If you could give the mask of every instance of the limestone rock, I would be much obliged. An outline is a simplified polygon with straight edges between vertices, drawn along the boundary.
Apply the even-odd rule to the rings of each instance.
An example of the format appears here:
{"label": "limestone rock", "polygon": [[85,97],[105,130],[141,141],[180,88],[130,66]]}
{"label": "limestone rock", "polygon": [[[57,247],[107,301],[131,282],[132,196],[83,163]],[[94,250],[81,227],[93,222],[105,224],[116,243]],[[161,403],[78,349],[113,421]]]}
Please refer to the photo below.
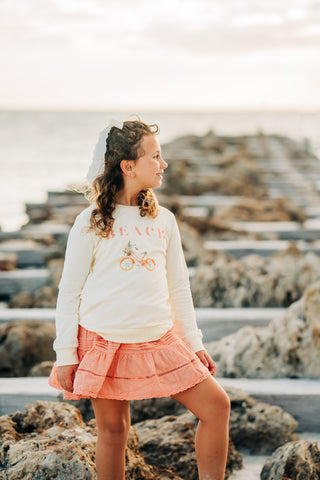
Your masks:
{"label": "limestone rock", "polygon": [[178,224],[186,263],[190,266],[196,265],[198,263],[198,259],[202,256],[204,250],[203,243],[199,234],[196,229],[189,225],[185,222],[179,222]]}
{"label": "limestone rock", "polygon": [[6,271],[15,270],[17,267],[18,260],[18,256],[16,252],[0,252],[0,271]]}
{"label": "limestone rock", "polygon": [[297,421],[280,407],[255,400],[246,393],[240,389],[229,387],[225,388],[231,402],[231,409],[229,426],[230,430],[230,436],[236,447],[249,449],[251,453],[260,454],[271,453],[276,448],[289,441],[296,440],[299,438],[295,431],[298,425]]}
{"label": "limestone rock", "polygon": [[236,201],[238,202],[231,206],[222,206],[215,209],[214,214],[214,218],[221,220],[226,220],[230,222],[237,221],[247,221],[265,222],[288,221],[303,222],[307,219],[306,215],[301,208],[294,204],[291,200],[284,198],[260,199],[244,197]]}
{"label": "limestone rock", "polygon": [[33,308],[33,297],[30,293],[30,292],[23,291],[16,294],[12,295],[9,302],[8,303],[8,307],[11,308]]}
{"label": "limestone rock", "polygon": [[311,251],[304,255],[297,249],[290,247],[285,251],[277,253],[267,258],[252,254],[238,260],[232,257],[220,253],[211,264],[198,265],[190,282],[195,307],[216,307],[221,308],[238,307],[279,307],[288,306],[299,299],[310,284],[320,279],[320,258]]}
{"label": "limestone rock", "polygon": [[57,295],[57,289],[51,286],[47,285],[46,285],[37,290],[34,294],[34,308],[54,308],[56,307]]}
{"label": "limestone rock", "polygon": [[[178,416],[169,415],[156,419],[152,419],[137,423],[135,426],[139,439],[139,447],[148,463],[154,465],[174,468],[178,476],[190,480],[198,480],[198,474],[194,438],[197,419],[190,411]],[[231,440],[230,442],[226,473],[226,479],[230,475],[233,470],[237,470],[243,467],[241,454],[235,450]]]}
{"label": "limestone rock", "polygon": [[0,325],[0,376],[5,377],[24,376],[28,375],[29,370],[35,365],[43,361],[51,360],[55,361],[55,353],[52,346],[55,336],[55,328],[54,323],[47,321],[28,320],[24,321],[13,321]]}
{"label": "limestone rock", "polygon": [[[95,451],[97,435],[96,422],[92,419],[86,426],[78,409],[70,405],[59,402],[38,402],[26,405],[26,413],[18,412],[0,417],[0,429],[2,441],[0,447],[0,462],[7,475],[6,480],[22,479],[27,480],[46,480],[50,478],[59,478],[59,480],[96,480],[95,463]],[[169,469],[159,469],[146,463],[138,448],[138,437],[134,427],[131,426],[126,451],[126,480],[157,480],[182,480]]]}
{"label": "limestone rock", "polygon": [[312,480],[318,480],[320,477],[320,451],[317,442],[301,441],[296,442],[289,442],[279,448],[269,457],[266,460],[260,475],[261,480],[283,480],[287,479]]}
{"label": "limestone rock", "polygon": [[157,419],[169,415],[173,415],[177,416],[186,412],[186,407],[179,402],[170,397],[165,397],[163,398],[154,398],[139,400],[134,400],[130,402],[131,418],[131,423],[134,424],[149,419]]}
{"label": "limestone rock", "polygon": [[57,295],[58,287],[62,274],[64,262],[64,258],[52,258],[47,261],[47,266],[50,272],[50,275],[53,286],[56,290],[55,289]]}
{"label": "limestone rock", "polygon": [[253,328],[248,326],[239,330],[234,334],[225,337],[219,341],[207,343],[207,350],[213,357],[217,365],[217,375],[229,377],[264,378],[280,378],[284,377],[297,378],[320,378],[320,358],[319,354],[320,342],[320,280],[308,287],[302,298],[290,306],[284,314],[273,319],[267,327]]}
{"label": "limestone rock", "polygon": [[54,362],[55,361],[44,361],[42,362],[37,364],[32,367],[28,373],[28,376],[34,377],[49,376],[51,372]]}

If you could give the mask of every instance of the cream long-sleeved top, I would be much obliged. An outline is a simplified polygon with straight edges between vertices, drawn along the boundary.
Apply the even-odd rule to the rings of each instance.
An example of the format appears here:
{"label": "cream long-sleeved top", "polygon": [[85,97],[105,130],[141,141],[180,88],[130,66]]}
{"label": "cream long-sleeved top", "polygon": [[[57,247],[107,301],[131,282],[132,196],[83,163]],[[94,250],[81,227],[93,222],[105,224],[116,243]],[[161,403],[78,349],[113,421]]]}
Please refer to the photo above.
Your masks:
{"label": "cream long-sleeved top", "polygon": [[77,216],[68,236],[63,269],[60,281],[55,315],[56,335],[53,345],[57,359],[57,366],[77,364],[78,328],[79,324],[88,330],[95,332],[107,340],[126,343],[145,342],[159,339],[172,327],[195,352],[205,348],[202,342],[203,334],[197,326],[187,267],[182,247],[180,234],[174,214],[164,207],[160,206],[157,218],[141,217],[139,207],[118,204],[113,212],[114,224],[111,232],[104,238],[87,229],[90,224],[91,210],[97,206],[93,203]]}

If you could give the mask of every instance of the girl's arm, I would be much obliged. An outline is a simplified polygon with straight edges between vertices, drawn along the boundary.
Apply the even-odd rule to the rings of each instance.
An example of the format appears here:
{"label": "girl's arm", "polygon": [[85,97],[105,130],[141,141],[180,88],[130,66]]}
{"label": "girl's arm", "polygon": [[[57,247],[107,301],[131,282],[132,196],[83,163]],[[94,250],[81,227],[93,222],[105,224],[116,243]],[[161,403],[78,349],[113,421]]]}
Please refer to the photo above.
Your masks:
{"label": "girl's arm", "polygon": [[203,335],[201,331],[197,326],[189,279],[188,269],[186,263],[182,247],[180,234],[176,220],[173,214],[173,223],[171,237],[170,235],[167,251],[167,258],[166,263],[170,305],[173,316],[174,327],[177,332],[190,347],[196,352],[201,350],[205,350],[202,340]]}
{"label": "girl's arm", "polygon": [[80,302],[80,296],[83,286],[91,268],[93,257],[93,248],[94,246],[92,234],[86,231],[86,225],[83,218],[83,215],[79,214],[70,230],[67,243],[63,270],[60,282],[58,286],[59,290],[57,299],[55,323],[56,327],[56,338],[53,343],[53,348],[56,352],[57,358],[57,366],[72,365],[78,364],[77,348],[78,346],[78,310]]}

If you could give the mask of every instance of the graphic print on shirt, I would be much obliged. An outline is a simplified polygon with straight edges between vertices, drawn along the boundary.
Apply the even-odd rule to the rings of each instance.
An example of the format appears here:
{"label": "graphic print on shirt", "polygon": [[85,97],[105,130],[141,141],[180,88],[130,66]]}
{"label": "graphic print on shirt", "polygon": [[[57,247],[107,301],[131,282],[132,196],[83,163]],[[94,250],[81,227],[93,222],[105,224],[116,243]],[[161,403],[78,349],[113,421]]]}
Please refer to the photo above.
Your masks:
{"label": "graphic print on shirt", "polygon": [[141,252],[141,256],[133,250],[139,251],[138,247],[133,243],[129,240],[128,244],[122,251],[125,256],[120,260],[120,265],[121,269],[127,271],[131,270],[134,266],[138,267],[142,266],[146,268],[147,270],[151,271],[155,269],[156,263],[152,258],[146,258],[147,252]]}

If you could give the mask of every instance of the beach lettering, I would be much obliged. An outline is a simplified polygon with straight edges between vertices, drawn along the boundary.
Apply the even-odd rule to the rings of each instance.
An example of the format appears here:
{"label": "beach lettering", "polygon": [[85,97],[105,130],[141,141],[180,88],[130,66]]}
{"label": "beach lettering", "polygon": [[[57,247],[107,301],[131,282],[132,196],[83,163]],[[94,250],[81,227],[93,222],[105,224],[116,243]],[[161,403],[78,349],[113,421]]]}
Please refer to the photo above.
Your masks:
{"label": "beach lettering", "polygon": [[147,226],[148,227],[143,228],[136,226],[134,226],[133,231],[130,232],[130,231],[127,225],[124,225],[115,230],[113,228],[105,239],[109,240],[118,236],[127,236],[134,232],[139,235],[140,236],[150,236],[148,237],[156,236],[161,239],[166,239],[166,237],[164,229],[159,228],[155,228]]}

